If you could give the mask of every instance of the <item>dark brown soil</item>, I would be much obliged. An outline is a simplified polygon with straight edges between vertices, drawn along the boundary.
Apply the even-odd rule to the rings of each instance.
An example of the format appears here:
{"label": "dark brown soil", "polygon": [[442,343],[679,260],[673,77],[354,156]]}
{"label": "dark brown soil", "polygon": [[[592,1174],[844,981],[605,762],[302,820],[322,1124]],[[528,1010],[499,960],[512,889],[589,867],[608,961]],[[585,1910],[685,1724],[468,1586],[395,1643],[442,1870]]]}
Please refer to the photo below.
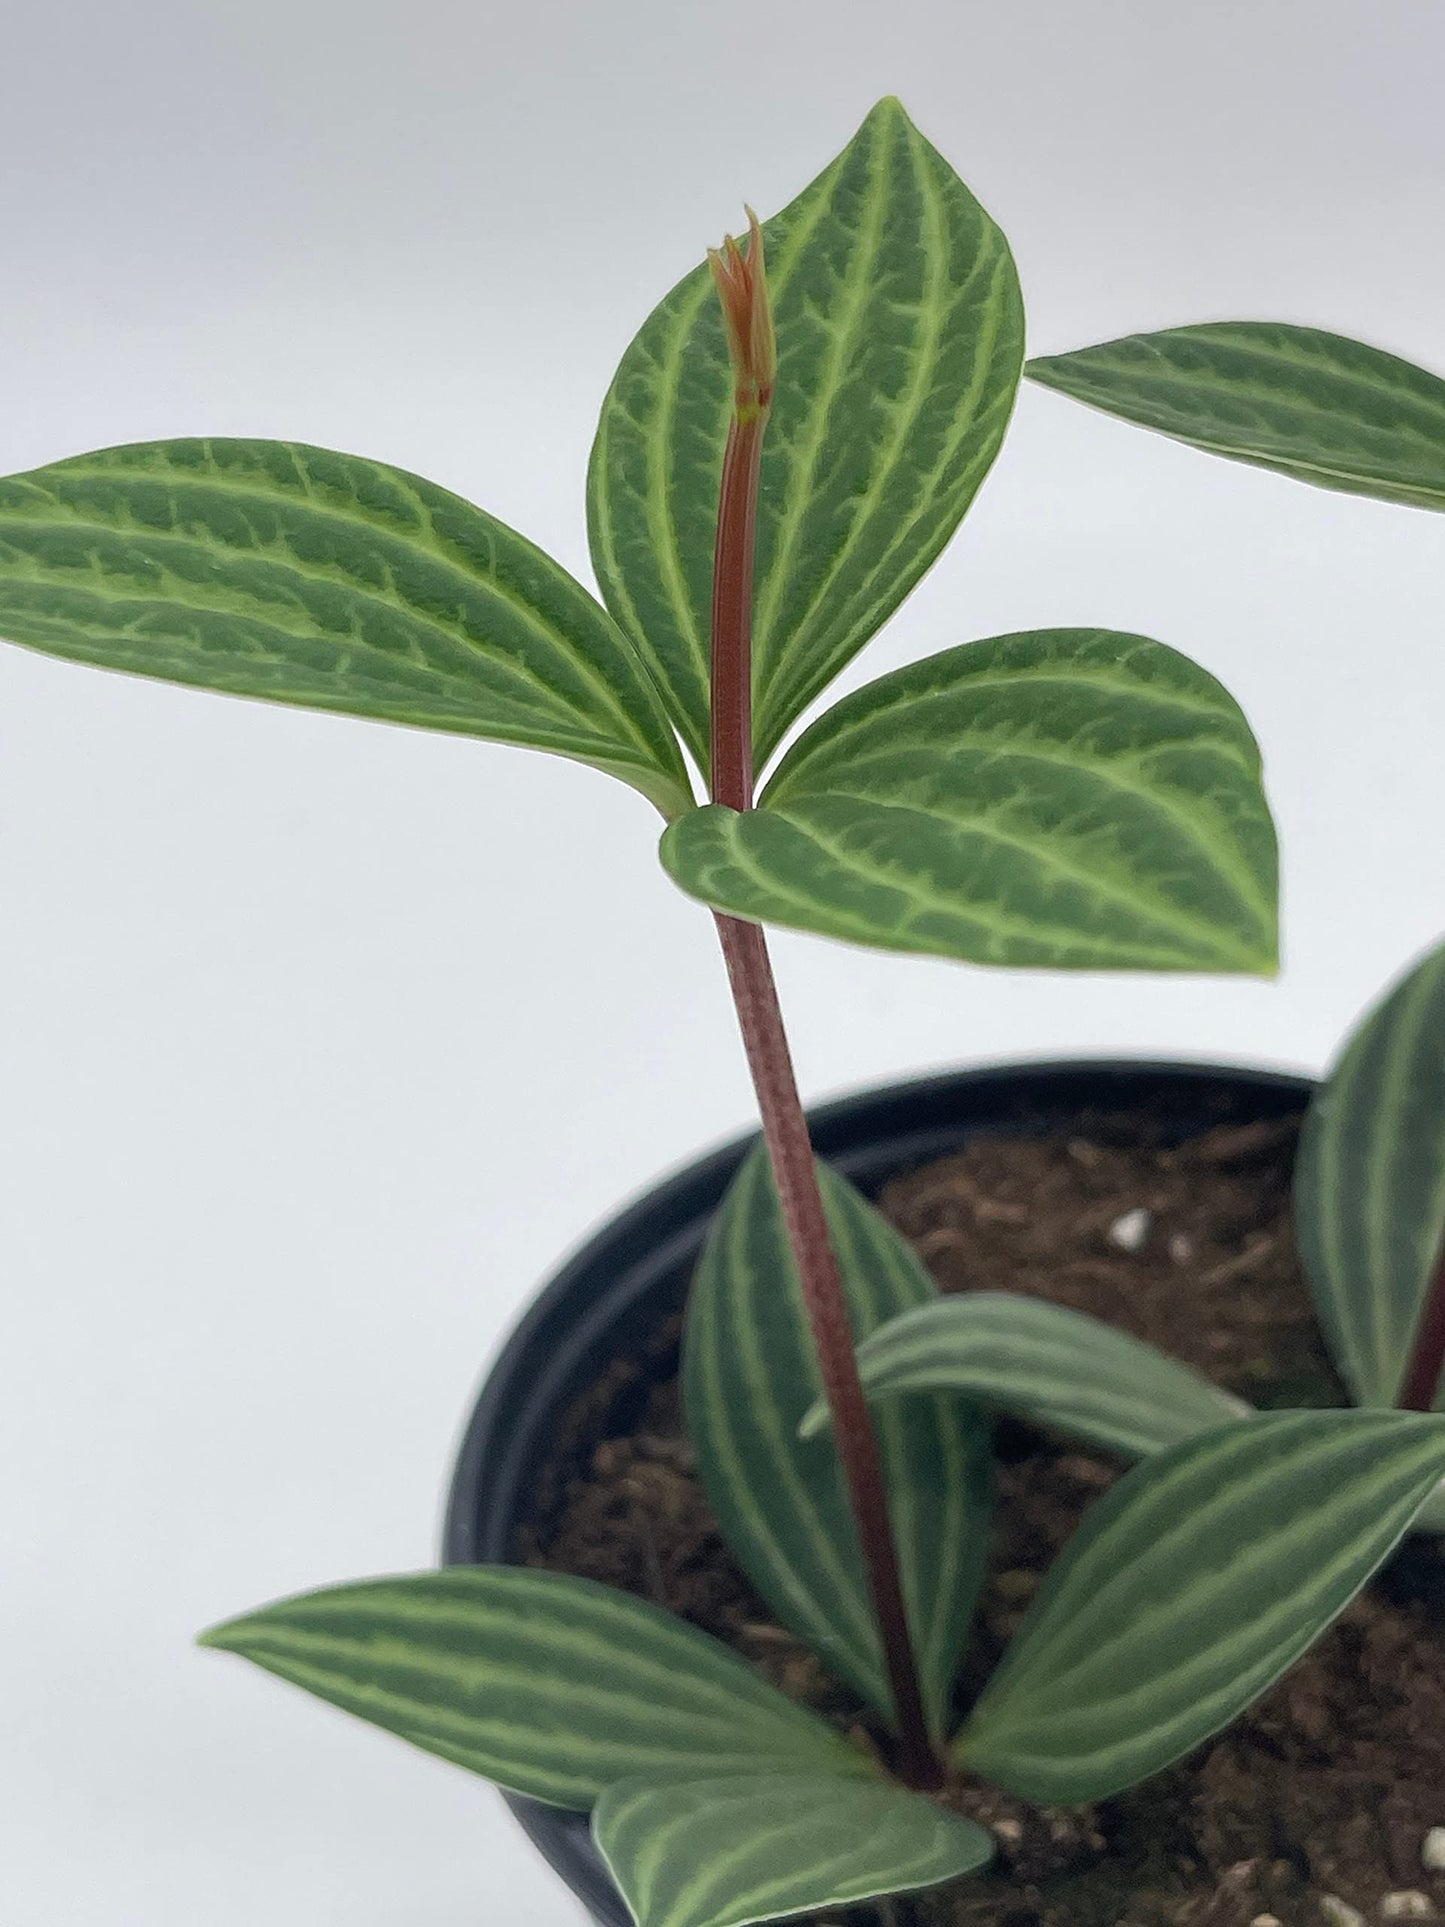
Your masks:
{"label": "dark brown soil", "polygon": [[[1426,1832],[1445,1825],[1445,1553],[1419,1538],[1275,1689],[1223,1736],[1137,1790],[1091,1807],[1041,1811],[975,1783],[957,1789],[955,1804],[993,1830],[1000,1849],[994,1870],[934,1894],[848,1917],[904,1927],[1360,1927],[1360,1921],[1445,1920],[1445,1879],[1422,1864]],[[1137,1121],[1091,1129],[1088,1139],[978,1139],[963,1153],[892,1183],[880,1201],[947,1291],[1009,1288],[1111,1319],[1262,1405],[1342,1402],[1314,1326],[1293,1243],[1287,1194],[1295,1124],[1226,1125],[1173,1149]],[[728,1641],[787,1690],[847,1726],[868,1724],[862,1710],[770,1616],[730,1557],[697,1482],[677,1400],[674,1329],[658,1333],[654,1358],[621,1362],[573,1417],[523,1551],[534,1560],[624,1587],[663,1604]],[[1090,1502],[1119,1475],[1114,1464],[1011,1422],[1000,1428],[1001,1480],[988,1583],[963,1693],[974,1693],[1014,1630],[1041,1576]],[[642,1425],[609,1436],[609,1415],[623,1393],[662,1372]]]}

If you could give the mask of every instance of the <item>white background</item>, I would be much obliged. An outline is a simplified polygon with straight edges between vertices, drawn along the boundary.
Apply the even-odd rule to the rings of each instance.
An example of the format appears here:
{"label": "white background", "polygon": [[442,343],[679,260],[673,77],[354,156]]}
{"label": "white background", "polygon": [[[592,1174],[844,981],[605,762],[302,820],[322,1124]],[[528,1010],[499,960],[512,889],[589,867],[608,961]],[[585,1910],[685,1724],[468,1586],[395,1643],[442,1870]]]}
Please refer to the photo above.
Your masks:
{"label": "white background", "polygon": [[[0,652],[0,1544],[0,1918],[11,1927],[567,1927],[578,1915],[484,1787],[189,1641],[203,1624],[286,1591],[430,1561],[448,1458],[481,1366],[553,1262],[630,1192],[747,1121],[750,1106],[707,920],[660,877],[648,807],[602,776],[533,755],[151,686]],[[486,505],[586,573],[581,481],[598,399],[645,310],[752,201],[770,212],[818,171],[881,91],[897,91],[1012,237],[1040,353],[1171,322],[1256,315],[1322,323],[1445,369],[1445,158],[1438,110],[1445,18],[1438,4],[975,0],[569,0],[28,6],[0,15],[0,472],[127,440],[188,433],[279,435],[360,451],[418,470]],[[1153,633],[1196,655],[1238,693],[1264,742],[1285,857],[1286,972],[1278,984],[1002,976],[784,938],[776,946],[803,1079],[813,1097],[935,1066],[1055,1053],[1211,1055],[1317,1068],[1375,987],[1444,925],[1445,519],[1313,491],[1164,444],[1035,390],[962,537],[850,678],[1004,628],[1093,621]]]}

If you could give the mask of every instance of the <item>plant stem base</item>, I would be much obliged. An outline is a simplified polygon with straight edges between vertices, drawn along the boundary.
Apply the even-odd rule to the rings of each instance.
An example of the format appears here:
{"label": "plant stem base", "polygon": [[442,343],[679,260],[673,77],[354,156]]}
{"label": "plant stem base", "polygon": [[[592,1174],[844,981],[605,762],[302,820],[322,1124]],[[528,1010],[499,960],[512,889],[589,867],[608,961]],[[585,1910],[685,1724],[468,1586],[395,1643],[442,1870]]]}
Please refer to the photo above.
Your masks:
{"label": "plant stem base", "polygon": [[[1434,1542],[1418,1541],[1374,1592],[1230,1735],[1130,1796],[1092,1808],[1045,1814],[983,1788],[960,1787],[952,1797],[1000,1838],[1001,1871],[947,1894],[896,1906],[891,1927],[1183,1927],[1243,1927],[1263,1913],[1291,1924],[1321,1920],[1320,1897],[1331,1893],[1375,1921],[1385,1894],[1420,1893],[1445,1920],[1445,1884],[1420,1863],[1425,1832],[1445,1822],[1445,1562]],[[1286,1187],[1294,1133],[1289,1121],[1225,1126],[1177,1149],[1150,1142],[1151,1120],[1137,1117],[1082,1138],[976,1140],[964,1153],[891,1185],[883,1202],[946,1289],[1005,1288],[1045,1295],[1124,1325],[1257,1400],[1327,1404],[1340,1396],[1315,1332],[1289,1233]],[[862,1709],[824,1675],[816,1660],[771,1623],[719,1539],[692,1471],[673,1378],[676,1331],[658,1331],[652,1358],[619,1362],[614,1378],[578,1412],[573,1464],[556,1468],[551,1518],[532,1534],[532,1556],[647,1594],[726,1637],[787,1690],[844,1724],[868,1725]],[[1047,1561],[1116,1470],[1092,1454],[1058,1449],[1019,1425],[1004,1428],[1000,1523],[977,1657],[986,1663],[1008,1639]]]}

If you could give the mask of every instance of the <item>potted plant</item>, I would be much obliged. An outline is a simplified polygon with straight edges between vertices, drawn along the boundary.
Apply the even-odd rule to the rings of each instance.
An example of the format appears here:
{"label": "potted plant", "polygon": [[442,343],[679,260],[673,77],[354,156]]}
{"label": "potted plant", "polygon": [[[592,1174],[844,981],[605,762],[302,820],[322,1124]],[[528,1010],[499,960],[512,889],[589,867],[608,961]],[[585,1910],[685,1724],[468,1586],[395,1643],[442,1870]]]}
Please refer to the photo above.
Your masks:
{"label": "potted plant", "polygon": [[[558,1570],[498,1563],[330,1588],[233,1620],[205,1637],[522,1795],[581,1813],[640,1927],[728,1927],[934,1889],[982,1870],[1005,1836],[986,1822],[994,1794],[1037,1808],[1105,1799],[1166,1769],[1251,1703],[1333,1622],[1408,1532],[1445,1472],[1445,1422],[1426,1411],[1290,1409],[1239,1419],[1201,1380],[1191,1393],[1212,1423],[1144,1458],[1084,1519],[966,1714],[954,1700],[983,1574],[992,1473],[987,1409],[944,1388],[870,1411],[853,1346],[936,1295],[905,1240],[842,1178],[817,1163],[791,1070],[762,925],[1003,966],[1272,972],[1275,962],[1275,844],[1255,743],[1237,706],[1207,672],[1151,638],[1066,628],[973,642],[880,679],[837,704],[785,749],[760,799],[753,783],[805,710],[904,598],[958,525],[1000,445],[1023,366],[1022,301],[1003,235],[894,101],[883,101],[834,163],[788,209],[683,281],[644,325],[605,401],[589,479],[589,528],[605,608],[528,541],[440,488],[377,463],[287,444],[187,440],[100,452],[0,483],[0,624],[14,641],[112,668],[546,749],[631,783],[664,817],[663,867],[715,915],[764,1127],[714,1215],[689,1307],[683,1368],[693,1448],[729,1543],[784,1625],[799,1630],[855,1701],[847,1729],[779,1690],[722,1643],[632,1595]],[[1334,436],[1333,483],[1425,500],[1429,481],[1401,482],[1390,451],[1419,427],[1381,404],[1370,351],[1349,347],[1356,387],[1307,382],[1315,418],[1271,424],[1256,458],[1304,471],[1311,434]],[[1189,363],[1177,377],[1198,416],[1200,390],[1235,380]],[[1235,420],[1227,452],[1251,452]]]}

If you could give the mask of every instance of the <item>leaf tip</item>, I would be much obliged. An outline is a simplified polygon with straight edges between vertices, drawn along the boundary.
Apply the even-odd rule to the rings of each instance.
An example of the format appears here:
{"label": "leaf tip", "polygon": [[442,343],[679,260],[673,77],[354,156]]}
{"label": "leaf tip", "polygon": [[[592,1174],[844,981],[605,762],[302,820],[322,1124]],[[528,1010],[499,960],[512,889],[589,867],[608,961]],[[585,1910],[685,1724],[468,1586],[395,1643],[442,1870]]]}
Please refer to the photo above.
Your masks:
{"label": "leaf tip", "polygon": [[867,116],[869,122],[882,122],[890,120],[898,120],[911,127],[914,124],[899,95],[890,93],[879,98]]}
{"label": "leaf tip", "polygon": [[251,1625],[250,1619],[244,1617],[221,1622],[207,1628],[198,1634],[195,1639],[196,1646],[203,1649],[236,1652],[244,1655],[250,1650],[246,1635]]}
{"label": "leaf tip", "polygon": [[1251,977],[1269,981],[1277,980],[1281,973],[1281,962],[1278,923],[1275,918],[1261,918],[1256,929],[1241,928],[1230,931],[1227,940],[1221,932],[1216,938],[1212,960],[1202,963],[1202,969],[1212,973]]}
{"label": "leaf tip", "polygon": [[828,1429],[831,1419],[830,1409],[825,1399],[820,1398],[810,1407],[798,1425],[797,1434],[800,1440],[810,1441],[820,1436]]}

